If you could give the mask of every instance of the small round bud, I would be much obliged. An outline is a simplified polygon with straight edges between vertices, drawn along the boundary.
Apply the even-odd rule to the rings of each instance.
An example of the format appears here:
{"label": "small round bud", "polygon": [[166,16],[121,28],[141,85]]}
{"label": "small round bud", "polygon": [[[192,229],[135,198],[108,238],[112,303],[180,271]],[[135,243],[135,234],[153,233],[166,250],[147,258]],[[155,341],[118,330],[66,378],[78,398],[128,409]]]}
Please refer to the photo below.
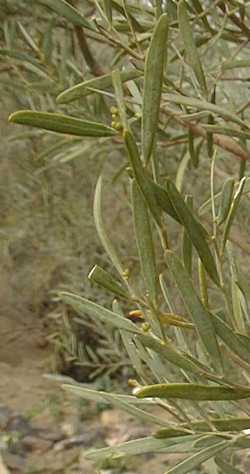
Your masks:
{"label": "small round bud", "polygon": [[118,114],[118,110],[117,107],[112,106],[110,109],[111,114],[117,115]]}

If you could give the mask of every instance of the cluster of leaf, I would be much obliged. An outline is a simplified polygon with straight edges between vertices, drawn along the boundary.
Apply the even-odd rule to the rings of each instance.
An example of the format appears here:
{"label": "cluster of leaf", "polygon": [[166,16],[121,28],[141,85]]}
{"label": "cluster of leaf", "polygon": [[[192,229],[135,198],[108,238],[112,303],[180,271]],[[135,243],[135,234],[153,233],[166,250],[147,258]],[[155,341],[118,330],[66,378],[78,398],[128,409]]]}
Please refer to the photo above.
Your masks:
{"label": "cluster of leaf", "polygon": [[[250,129],[246,83],[248,60],[245,49],[250,35],[250,7],[247,2],[236,1],[202,2],[198,0],[139,3],[115,0],[87,2],[95,8],[91,18],[85,18],[82,6],[61,0],[41,0],[45,5],[70,25],[106,41],[112,50],[109,69],[97,62],[92,53],[85,59],[94,77],[67,88],[58,95],[57,102],[63,106],[62,113],[22,110],[11,115],[9,121],[53,132],[81,137],[83,145],[93,142],[119,152],[125,159],[116,172],[126,180],[141,273],[134,279],[110,236],[110,230],[102,215],[102,175],[97,182],[94,203],[94,216],[98,235],[115,269],[112,273],[97,265],[89,275],[90,280],[113,294],[112,310],[74,293],[63,291],[58,296],[84,319],[88,314],[119,332],[136,373],[137,380],[129,381],[134,390],[131,396],[98,392],[76,384],[66,384],[65,388],[82,398],[111,403],[158,427],[153,436],[90,452],[87,457],[96,460],[153,452],[186,454],[184,460],[168,470],[168,474],[186,474],[210,459],[215,460],[205,466],[208,472],[242,472],[235,465],[234,453],[249,448],[250,413],[248,400],[250,396],[249,378],[250,356],[249,319],[249,286],[243,272],[239,270],[237,246],[243,246],[233,227],[237,211],[249,194],[249,180],[246,167],[249,154],[247,147]],[[108,107],[101,117],[86,113],[89,96],[99,97]],[[223,175],[218,159],[223,162],[230,159],[240,165],[232,167],[234,176],[217,183],[217,175]],[[175,169],[170,153],[174,146],[175,157],[181,157]],[[208,185],[202,172],[209,169]],[[108,123],[108,111],[111,106],[112,117]],[[239,83],[237,90],[231,86],[233,81]],[[142,322],[134,325],[134,317]],[[209,197],[203,188],[210,188]],[[202,178],[202,187],[196,182]],[[186,179],[192,174],[191,183]]]}
{"label": "cluster of leaf", "polygon": [[[97,147],[93,147],[93,141],[87,141],[83,147],[81,138],[45,133],[41,130],[27,130],[24,134],[19,128],[5,125],[8,112],[18,107],[52,111],[56,109],[55,97],[61,90],[90,75],[78,44],[77,35],[72,25],[38,2],[0,0],[0,74],[2,137],[0,173],[1,223],[1,266],[4,270],[2,276],[4,298],[1,309],[11,315],[22,313],[24,318],[29,311],[37,315],[49,315],[50,331],[56,354],[60,353],[57,369],[77,371],[79,379],[83,380],[85,374],[94,368],[92,375],[100,373],[100,362],[107,374],[119,371],[123,363],[126,368],[126,356],[118,354],[116,334],[111,335],[104,325],[95,328],[100,352],[98,362],[93,360],[93,355],[82,349],[86,331],[77,329],[69,331],[62,318],[56,316],[49,303],[50,298],[49,291],[63,285],[78,291],[82,289],[101,303],[107,300],[106,293],[92,288],[87,279],[87,273],[94,255],[100,264],[104,261],[103,252],[94,231],[94,224],[90,210],[93,188],[96,178],[106,159],[108,143],[102,142]],[[77,105],[78,114],[105,116],[106,104],[93,96],[85,105],[83,113]],[[109,57],[108,47],[100,45],[100,40],[93,45],[98,45],[99,56]],[[109,158],[108,167],[110,174],[114,168],[113,163],[116,157],[114,152]],[[118,203],[112,216],[114,221],[122,206]],[[88,334],[92,334],[93,326],[88,328]],[[89,364],[87,369],[81,364]],[[87,14],[91,13],[89,6]]]}

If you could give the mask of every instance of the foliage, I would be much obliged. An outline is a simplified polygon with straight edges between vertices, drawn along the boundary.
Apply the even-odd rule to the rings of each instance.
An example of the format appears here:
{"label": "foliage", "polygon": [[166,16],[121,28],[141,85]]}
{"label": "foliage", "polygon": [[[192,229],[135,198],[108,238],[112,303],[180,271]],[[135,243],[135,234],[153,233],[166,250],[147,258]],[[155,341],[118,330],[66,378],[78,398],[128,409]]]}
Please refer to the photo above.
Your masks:
{"label": "foliage", "polygon": [[[112,226],[103,216],[103,202],[108,194],[101,176],[97,183],[94,201],[94,216],[100,240],[113,266],[113,270],[96,266],[90,274],[91,280],[113,294],[112,310],[70,291],[60,291],[58,297],[84,320],[87,314],[119,332],[137,375],[137,380],[130,381],[132,395],[115,394],[96,391],[77,384],[65,384],[65,388],[80,397],[113,404],[146,421],[157,426],[152,436],[91,452],[87,456],[95,461],[150,452],[176,452],[185,454],[184,460],[168,470],[169,474],[186,474],[212,458],[214,463],[205,465],[208,472],[219,472],[227,466],[233,472],[240,472],[233,453],[250,448],[247,431],[250,427],[249,400],[250,395],[249,380],[249,285],[242,269],[239,246],[247,251],[237,231],[237,213],[247,205],[249,186],[247,171],[249,126],[247,71],[249,64],[246,48],[250,33],[249,25],[250,11],[247,3],[236,0],[232,2],[169,1],[163,2],[89,1],[86,8],[79,2],[41,0],[39,14],[53,30],[62,25],[79,40],[77,51],[83,55],[92,78],[86,75],[83,82],[78,68],[60,52],[48,60],[48,31],[40,43],[22,31],[29,45],[29,58],[19,57],[24,68],[46,76],[46,86],[54,80],[54,101],[58,93],[56,113],[46,100],[46,94],[41,94],[42,104],[34,97],[30,110],[18,111],[10,116],[10,122],[28,125],[55,132],[79,136],[78,146],[106,153],[109,159],[110,150],[117,152],[117,176],[122,181],[131,217],[126,212],[126,219],[133,224],[138,256],[131,269],[127,264],[131,249],[131,230],[125,251],[111,235]],[[96,42],[106,43],[108,66],[103,63],[99,48],[95,51]],[[66,159],[70,150],[61,144],[62,159]],[[63,140],[55,135],[58,144]]]}

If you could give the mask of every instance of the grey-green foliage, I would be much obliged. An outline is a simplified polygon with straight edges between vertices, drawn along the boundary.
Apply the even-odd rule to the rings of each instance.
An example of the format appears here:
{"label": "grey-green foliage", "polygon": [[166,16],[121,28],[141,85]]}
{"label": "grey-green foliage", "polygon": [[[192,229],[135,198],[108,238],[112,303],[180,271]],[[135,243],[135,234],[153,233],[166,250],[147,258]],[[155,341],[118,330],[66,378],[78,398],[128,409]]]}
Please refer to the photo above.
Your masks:
{"label": "grey-green foliage", "polygon": [[[60,132],[61,116],[53,115],[53,128],[47,110],[55,112],[54,98],[59,93],[57,111],[78,118],[78,130],[73,129],[64,121],[63,132],[85,135],[78,144],[104,152],[108,163],[111,149],[118,154],[116,180],[122,180],[134,219],[134,230],[130,228],[124,251],[112,238],[112,203],[109,217],[102,213],[107,196],[114,194],[114,181],[107,192],[101,192],[101,178],[96,187],[94,211],[98,234],[113,268],[111,274],[98,266],[89,274],[92,280],[112,293],[115,299],[111,310],[73,292],[58,292],[59,299],[74,309],[84,321],[87,315],[120,333],[138,378],[130,382],[134,392],[125,400],[119,395],[107,394],[106,399],[143,420],[166,426],[149,437],[89,453],[89,458],[99,460],[109,456],[123,456],[148,452],[177,452],[186,454],[185,459],[166,472],[178,474],[191,472],[210,459],[215,458],[213,465],[206,464],[207,472],[220,472],[221,466],[232,464],[232,452],[250,447],[246,430],[250,425],[248,402],[250,391],[249,285],[244,275],[237,246],[249,254],[249,249],[239,235],[239,209],[244,213],[249,191],[248,166],[239,166],[238,161],[248,159],[247,141],[249,137],[250,119],[248,110],[247,67],[245,47],[250,36],[250,10],[241,2],[233,1],[233,10],[223,1],[214,6],[213,1],[148,2],[143,5],[139,2],[88,2],[95,10],[96,20],[92,21],[88,10],[74,2],[74,10],[66,7],[66,1],[59,0],[53,5],[49,0],[38,2],[52,9],[50,17],[55,26],[67,25],[69,36],[65,36],[66,55],[54,54],[47,65],[41,45],[21,31],[29,47],[30,61],[7,47],[1,55],[21,63],[34,87],[31,108],[42,110],[37,122],[37,113],[23,112],[12,115],[9,121]],[[105,399],[105,394],[68,384],[65,388],[84,398]],[[48,76],[46,84],[54,81],[52,96],[36,91],[36,75],[40,76],[39,83]],[[235,180],[227,195],[227,211],[225,217],[224,180],[231,173]],[[106,43],[108,63],[91,47],[97,42]],[[80,53],[88,66],[88,72],[82,77],[78,62]],[[70,49],[67,40],[72,36],[80,42],[74,51]],[[131,242],[136,240],[137,256],[131,255]],[[62,143],[61,159],[67,159],[67,151]],[[47,10],[37,9],[41,18],[46,18]],[[186,199],[186,194],[193,194],[193,206],[189,205],[191,198]],[[182,235],[188,239],[188,245],[182,245]],[[133,256],[135,269],[127,264]],[[188,170],[186,153],[194,155],[190,157]],[[87,138],[85,131],[86,119],[89,125]],[[210,98],[208,90],[217,91]],[[89,48],[81,48],[83,40]],[[142,398],[146,405],[137,405]],[[132,199],[128,193],[132,184]],[[236,80],[239,87],[231,87]],[[165,410],[171,409],[172,417]]]}

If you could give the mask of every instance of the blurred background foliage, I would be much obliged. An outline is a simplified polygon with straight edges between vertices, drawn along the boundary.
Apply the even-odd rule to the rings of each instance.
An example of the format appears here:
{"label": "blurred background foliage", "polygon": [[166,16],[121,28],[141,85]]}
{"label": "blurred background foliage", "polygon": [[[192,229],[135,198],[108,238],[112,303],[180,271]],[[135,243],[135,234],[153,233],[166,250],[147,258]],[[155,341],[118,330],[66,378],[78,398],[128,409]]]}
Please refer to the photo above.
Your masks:
{"label": "blurred background foliage", "polygon": [[[82,1],[42,0],[36,1],[0,1],[0,81],[2,110],[0,178],[1,256],[3,271],[3,308],[20,318],[30,311],[47,321],[55,352],[56,369],[81,381],[90,381],[102,375],[106,381],[115,374],[127,377],[131,374],[131,361],[121,345],[123,341],[142,384],[154,386],[143,388],[133,381],[139,397],[150,396],[148,403],[137,398],[91,391],[75,384],[67,388],[81,397],[121,407],[145,421],[154,422],[167,430],[137,442],[90,453],[89,458],[99,461],[106,457],[126,454],[176,449],[189,455],[191,451],[202,457],[170,472],[186,473],[217,453],[216,449],[229,449],[225,458],[217,456],[206,472],[236,472],[230,442],[238,449],[249,448],[249,439],[237,440],[230,431],[242,432],[244,423],[249,423],[249,402],[223,401],[202,406],[195,402],[195,389],[188,400],[164,402],[164,387],[159,389],[159,383],[174,385],[176,381],[196,384],[201,381],[214,390],[211,381],[221,384],[215,388],[242,390],[237,384],[249,384],[249,284],[247,280],[250,248],[249,235],[249,152],[247,146],[249,138],[249,74],[250,4],[242,1],[124,1]],[[141,133],[141,122],[146,121],[143,73],[152,34],[159,17],[166,11],[168,16],[168,55],[160,88],[161,96],[160,110],[153,134],[157,132],[157,139],[147,171],[156,182],[167,188],[170,178],[185,197],[193,195],[193,215],[214,238],[209,240],[220,276],[220,285],[215,286],[196,256],[190,273],[201,300],[197,300],[188,275],[189,293],[183,286],[181,267],[175,254],[166,255],[156,237],[157,226],[153,227],[156,253],[157,295],[152,304],[147,286],[151,276],[146,258],[140,260],[140,245],[144,238],[136,224],[137,250],[130,207],[135,212],[135,196],[131,207],[129,176],[133,176],[131,152],[129,169],[121,131],[127,121],[137,144],[145,151]],[[114,303],[112,314],[103,307],[110,306],[110,298],[104,290],[90,285],[87,276],[94,262],[113,274],[114,270],[98,239],[92,218],[92,203],[97,179],[101,172],[104,180],[103,214],[108,237],[115,242],[125,273],[119,276],[135,290],[136,299],[129,296],[121,305]],[[6,123],[7,114],[19,108],[49,112],[59,112],[112,126],[118,133],[113,138],[80,139],[33,129],[9,128]],[[100,77],[117,68],[122,72],[130,68],[139,75],[124,84],[122,94],[118,87],[102,87],[96,81],[84,96],[71,101],[59,94],[78,83]],[[225,180],[233,177],[236,195],[240,179],[244,188],[235,219],[219,222],[219,197]],[[179,329],[164,312],[167,307],[171,315],[184,315],[179,292],[198,329],[197,334]],[[184,235],[178,224],[168,219],[159,230],[167,228],[172,250],[180,255]],[[217,323],[214,338],[200,333],[211,314]],[[149,324],[134,326],[127,318],[138,302],[137,317],[142,315]],[[223,376],[214,362],[217,356],[210,348],[218,336],[217,350],[223,361]],[[227,421],[225,440],[218,444],[218,419]],[[230,416],[248,415],[239,428],[231,429]],[[59,301],[53,296],[58,289],[73,290],[73,294],[66,292]],[[80,294],[100,304],[99,308],[75,295]],[[165,280],[158,278],[167,266],[170,270]],[[150,102],[148,117],[152,120],[154,103]],[[104,323],[105,317],[112,319],[113,329]],[[220,329],[226,320],[229,326],[229,333]],[[77,13],[66,8],[69,3],[77,8]],[[203,230],[199,235],[201,242],[206,241]],[[205,422],[202,429],[196,425],[197,420]],[[170,352],[178,355],[176,365]],[[230,194],[230,210],[235,202]],[[158,81],[152,66],[150,74]],[[224,245],[226,240],[230,240],[233,247]],[[195,247],[201,257],[200,243]],[[166,416],[158,416],[160,408]],[[83,318],[75,318],[77,311]],[[204,349],[204,339],[209,355]]]}
{"label": "blurred background foliage", "polygon": [[[1,23],[0,38],[1,140],[0,185],[1,211],[1,256],[3,271],[4,311],[12,311],[17,317],[31,311],[41,318],[46,314],[57,356],[56,366],[70,374],[75,364],[88,364],[93,374],[120,370],[120,343],[115,333],[111,335],[102,323],[93,332],[93,340],[101,344],[100,360],[89,349],[85,350],[84,331],[74,324],[61,305],[52,302],[51,291],[58,288],[70,288],[102,303],[107,302],[107,292],[90,285],[87,276],[92,263],[96,263],[109,270],[110,264],[103,251],[95,230],[92,217],[93,194],[98,175],[103,172],[108,190],[105,194],[104,212],[112,239],[117,243],[123,260],[133,278],[140,273],[134,238],[131,234],[132,219],[130,215],[129,192],[125,171],[127,164],[120,139],[114,139],[112,145],[105,139],[90,140],[52,134],[42,131],[8,126],[6,120],[9,113],[19,108],[46,111],[59,111],[83,118],[111,124],[111,109],[116,103],[113,90],[90,94],[67,105],[55,103],[58,94],[71,86],[106,73],[117,67],[121,70],[131,66],[143,71],[145,51],[148,47],[160,2],[127,1],[112,1],[113,22],[110,28],[104,2],[82,0],[69,2],[82,13],[87,26],[83,28],[70,22],[57,12],[56,1],[52,9],[50,1],[0,0],[0,17]],[[188,10],[194,21],[195,40],[206,74],[209,101],[216,95],[216,102],[245,119],[249,119],[248,101],[249,79],[248,48],[249,30],[241,26],[249,17],[249,7],[242,2],[219,2],[216,9],[211,1],[201,2],[189,1]],[[209,196],[210,162],[208,158],[206,135],[194,131],[191,125],[206,125],[210,119],[208,111],[193,112],[189,107],[179,108],[168,102],[161,116],[157,154],[157,173],[161,182],[168,176],[173,177],[177,174],[179,186],[187,193],[193,192],[196,211]],[[162,11],[167,11],[171,23],[168,58],[168,72],[164,87],[166,92],[197,95],[200,85],[189,62],[184,60],[183,43],[177,24],[177,1],[162,2]],[[220,146],[215,172],[215,192],[221,189],[222,183],[229,176],[239,177],[245,172],[238,151],[229,154],[230,146]],[[243,255],[242,264],[250,251],[248,200],[244,198],[241,203],[237,223],[231,236],[239,255]],[[127,112],[135,134],[139,134],[142,93],[142,81],[128,82],[126,93],[130,98],[127,103]],[[241,154],[245,153],[246,139],[237,127],[229,127],[227,132],[241,147]],[[77,378],[84,379],[87,372],[77,366]],[[169,232],[174,240],[178,235],[178,229],[173,225]],[[225,123],[218,118],[216,125],[223,127]],[[123,359],[125,368],[128,363],[125,353]],[[90,318],[86,323],[93,328],[93,322]],[[107,363],[112,352],[112,363]]]}

